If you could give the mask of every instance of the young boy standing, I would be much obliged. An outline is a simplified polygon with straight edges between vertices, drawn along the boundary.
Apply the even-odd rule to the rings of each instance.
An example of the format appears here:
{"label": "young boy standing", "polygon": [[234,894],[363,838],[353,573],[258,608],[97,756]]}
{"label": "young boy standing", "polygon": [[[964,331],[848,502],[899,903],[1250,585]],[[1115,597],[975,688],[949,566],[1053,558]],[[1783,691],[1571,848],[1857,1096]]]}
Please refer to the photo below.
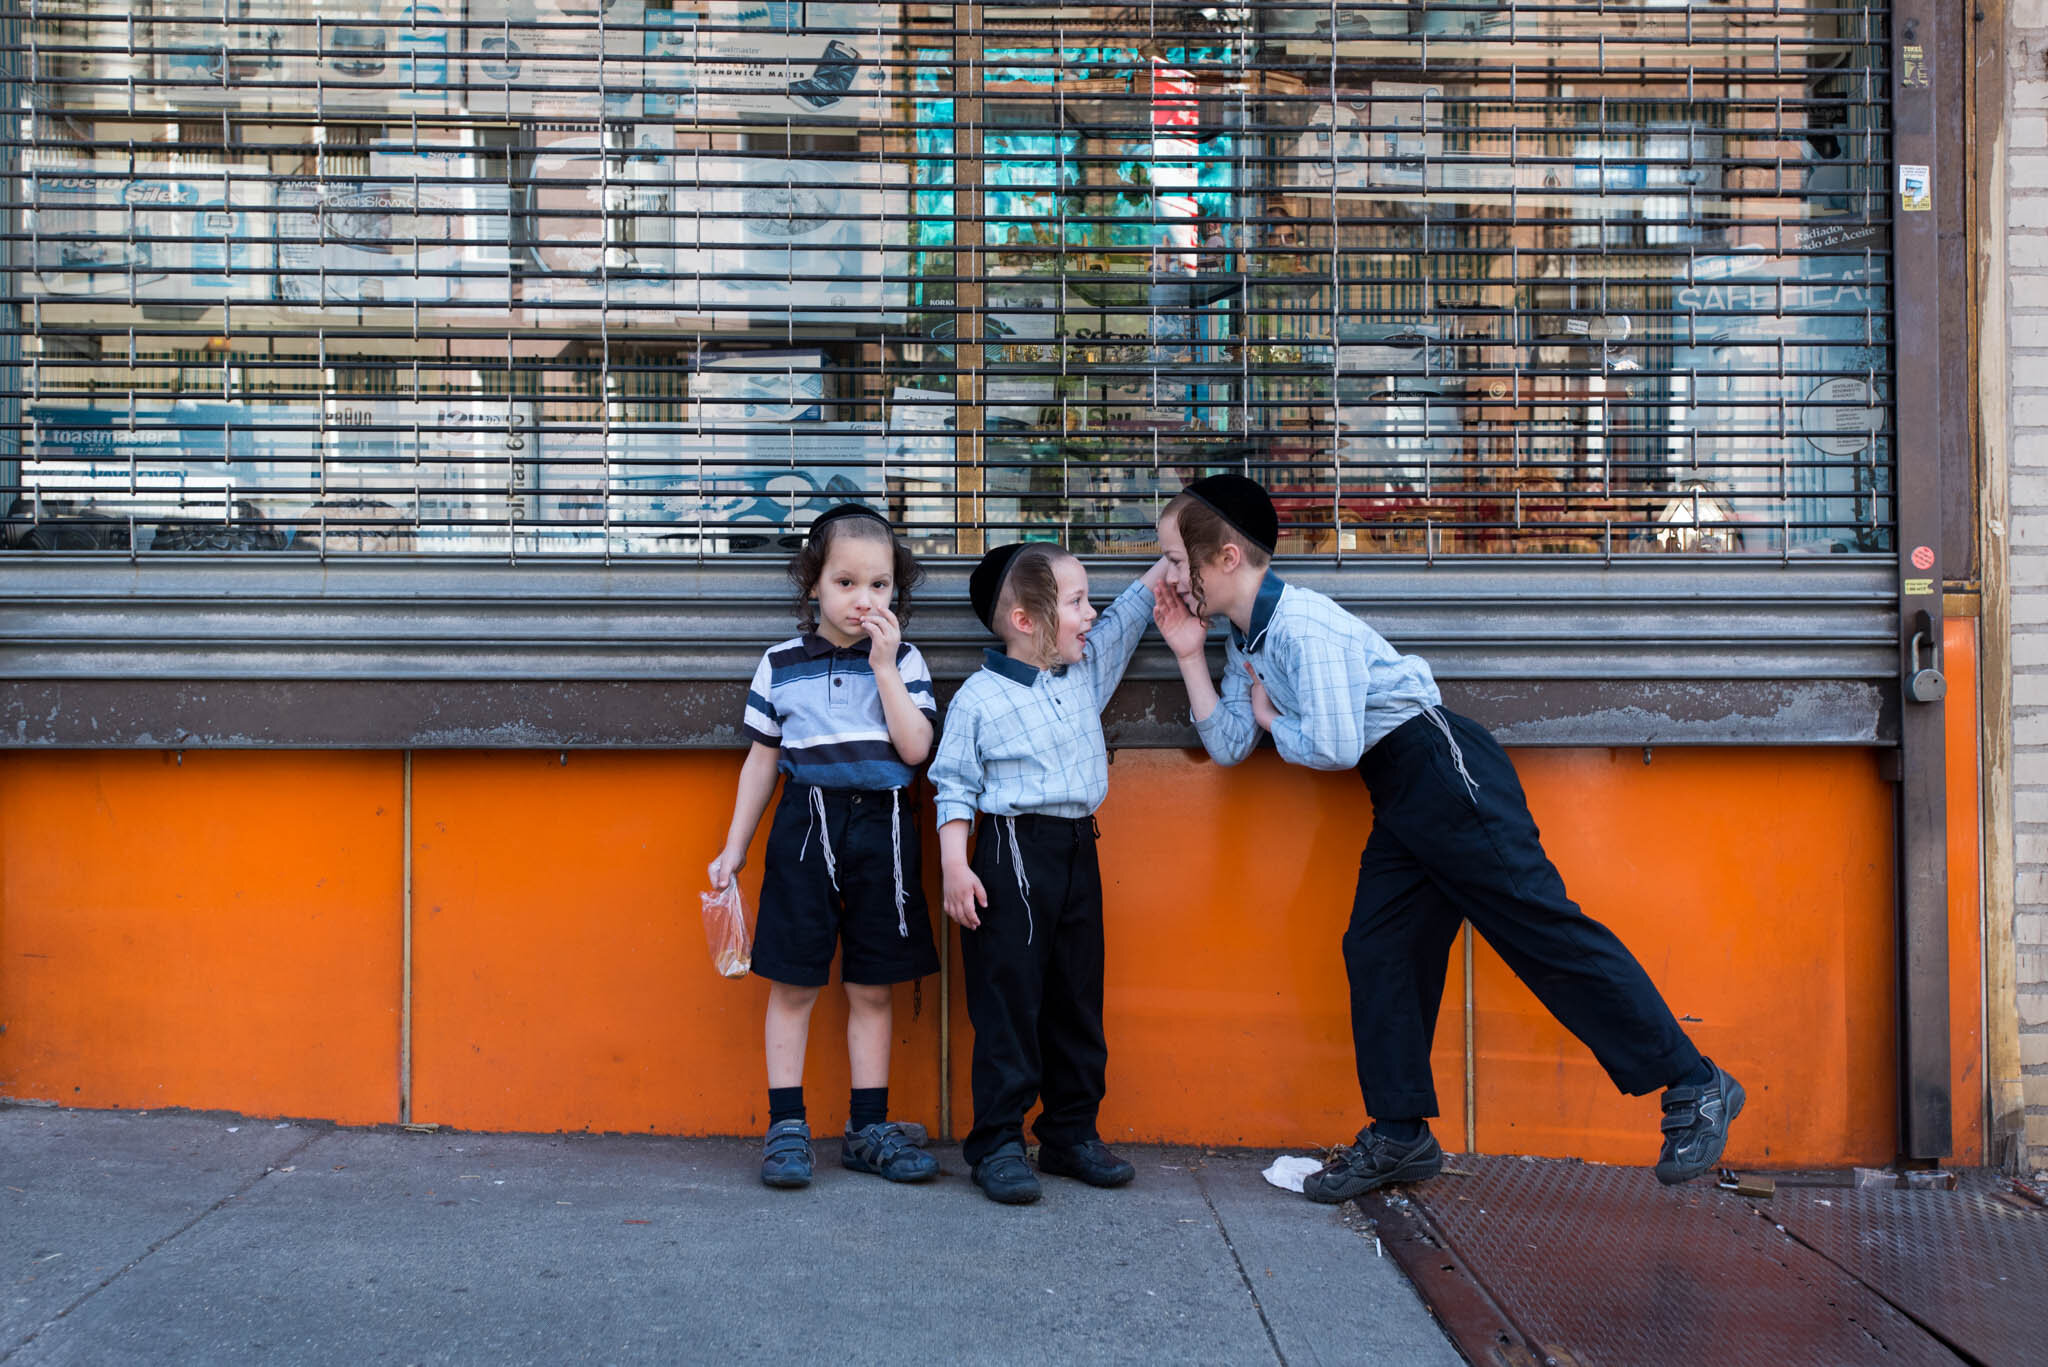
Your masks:
{"label": "young boy standing", "polygon": [[[1639,963],[1613,933],[1577,908],[1545,853],[1511,761],[1484,726],[1444,709],[1428,664],[1400,652],[1327,596],[1283,582],[1268,566],[1279,528],[1267,491],[1242,475],[1198,480],[1167,506],[1158,523],[1170,592],[1159,593],[1154,616],[1181,666],[1198,732],[1213,759],[1235,765],[1269,732],[1283,761],[1329,771],[1358,766],[1373,801],[1374,823],[1362,856],[1351,920],[1342,943],[1350,990],[1356,1066],[1371,1124],[1304,1183],[1311,1200],[1339,1203],[1387,1184],[1423,1180],[1439,1172],[1443,1154],[1426,1121],[1439,1113],[1429,1058],[1450,952],[1461,924],[1468,919],[1555,1017],[1589,1047],[1619,1089],[1635,1096],[1664,1088],[1659,1181],[1679,1184],[1714,1168],[1745,1097],[1740,1084],[1695,1049]],[[1228,618],[1231,628],[1221,694],[1209,676],[1203,646],[1211,614]]]}
{"label": "young boy standing", "polygon": [[1089,603],[1087,573],[1079,560],[1055,544],[1018,543],[991,549],[969,577],[975,615],[1004,643],[955,693],[933,764],[946,914],[961,925],[963,982],[974,1035],[972,1065],[974,1124],[962,1147],[976,1185],[997,1203],[1024,1204],[1039,1199],[1041,1188],[1025,1159],[1022,1123],[1035,1100],[1045,1103],[1036,1124],[1039,1169],[1102,1188],[1128,1184],[1136,1169],[1102,1143],[1096,1124],[1106,1089],[1108,1050],[1103,1026],[1105,935],[1095,812],[1108,794],[1108,757],[1100,718],[1152,617],[1154,589],[1165,571],[1157,564],[1098,615]]}

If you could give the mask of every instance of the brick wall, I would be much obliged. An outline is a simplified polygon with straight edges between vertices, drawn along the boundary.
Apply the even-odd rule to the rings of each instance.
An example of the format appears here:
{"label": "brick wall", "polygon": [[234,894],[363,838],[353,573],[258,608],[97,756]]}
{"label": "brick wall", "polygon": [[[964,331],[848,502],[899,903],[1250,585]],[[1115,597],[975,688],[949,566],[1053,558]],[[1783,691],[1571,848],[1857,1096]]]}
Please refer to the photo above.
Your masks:
{"label": "brick wall", "polygon": [[2011,11],[2006,173],[2008,316],[2010,352],[2010,576],[2012,592],[2013,740],[2016,979],[2027,1142],[2031,1167],[2048,1167],[2048,63],[2048,0],[2019,0]]}

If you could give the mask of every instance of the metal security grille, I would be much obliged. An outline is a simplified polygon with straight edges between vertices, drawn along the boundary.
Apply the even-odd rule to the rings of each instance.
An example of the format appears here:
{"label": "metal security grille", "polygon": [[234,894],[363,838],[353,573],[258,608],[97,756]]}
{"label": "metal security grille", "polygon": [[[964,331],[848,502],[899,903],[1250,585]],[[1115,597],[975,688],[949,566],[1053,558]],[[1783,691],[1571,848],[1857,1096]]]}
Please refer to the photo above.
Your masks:
{"label": "metal security grille", "polygon": [[866,5],[766,0],[441,0],[35,0],[6,9],[7,276],[0,376],[0,494],[11,549],[703,556],[778,549],[829,503],[856,497],[887,507],[933,553],[1028,535],[1100,552],[1144,551],[1162,496],[1213,470],[1248,471],[1276,491],[1287,551],[1455,555],[1884,552],[1892,547],[1891,167],[1886,10],[1853,3],[1390,3]]}

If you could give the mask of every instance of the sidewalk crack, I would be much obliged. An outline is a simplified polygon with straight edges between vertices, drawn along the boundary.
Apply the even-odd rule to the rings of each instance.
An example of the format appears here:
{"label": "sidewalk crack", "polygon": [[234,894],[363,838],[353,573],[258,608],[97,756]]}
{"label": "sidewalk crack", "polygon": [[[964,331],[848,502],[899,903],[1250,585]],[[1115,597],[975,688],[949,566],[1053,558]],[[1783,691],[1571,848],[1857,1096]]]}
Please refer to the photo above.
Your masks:
{"label": "sidewalk crack", "polygon": [[241,1185],[220,1198],[179,1226],[148,1245],[140,1254],[84,1292],[49,1319],[29,1332],[16,1343],[0,1351],[0,1363],[4,1363],[29,1346],[45,1332],[52,1328],[164,1247],[234,1200],[247,1193],[275,1171],[297,1157],[324,1135],[314,1132],[294,1147],[266,1163],[263,1169]]}
{"label": "sidewalk crack", "polygon": [[1276,1362],[1285,1367],[1288,1361],[1264,1306],[1237,1250],[1227,1228],[1208,1191],[1203,1166],[1199,1163],[1194,1166],[1193,1174],[1196,1186],[1232,1259],[1242,1284],[1256,1312],[1269,1341]]}

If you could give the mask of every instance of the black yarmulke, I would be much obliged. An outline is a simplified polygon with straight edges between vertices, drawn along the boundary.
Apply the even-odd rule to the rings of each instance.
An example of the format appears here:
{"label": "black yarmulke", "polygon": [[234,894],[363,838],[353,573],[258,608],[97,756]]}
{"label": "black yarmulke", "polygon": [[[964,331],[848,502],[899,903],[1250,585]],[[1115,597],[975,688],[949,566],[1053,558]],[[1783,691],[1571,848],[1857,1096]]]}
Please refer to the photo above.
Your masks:
{"label": "black yarmulke", "polygon": [[814,541],[821,529],[829,523],[846,517],[865,516],[880,522],[893,533],[893,528],[885,515],[865,504],[852,502],[835,505],[819,515],[809,524],[807,536]]}
{"label": "black yarmulke", "polygon": [[1029,543],[1017,542],[995,547],[988,551],[970,574],[969,594],[974,613],[993,632],[993,614],[1005,578],[1014,559]]}
{"label": "black yarmulke", "polygon": [[1272,501],[1264,488],[1252,479],[1237,474],[1220,474],[1203,478],[1188,485],[1183,492],[1204,504],[1268,554],[1273,553],[1277,544],[1278,520]]}

